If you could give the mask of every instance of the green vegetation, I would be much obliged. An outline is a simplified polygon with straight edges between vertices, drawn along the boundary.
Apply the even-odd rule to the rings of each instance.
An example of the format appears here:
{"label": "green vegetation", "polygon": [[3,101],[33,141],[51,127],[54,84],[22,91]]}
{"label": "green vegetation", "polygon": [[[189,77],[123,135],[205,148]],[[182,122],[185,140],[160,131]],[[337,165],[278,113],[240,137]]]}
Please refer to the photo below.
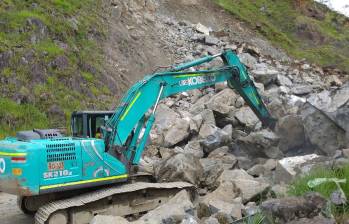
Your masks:
{"label": "green vegetation", "polygon": [[[106,27],[103,23],[103,0],[1,0],[0,5],[0,54],[10,55],[0,66],[0,94],[0,139],[5,135],[13,135],[17,130],[68,126],[69,118],[72,111],[83,109],[107,109],[110,105],[111,92],[103,83],[101,79],[103,64],[103,53],[101,44],[105,38]],[[103,101],[98,99],[103,96]]]}
{"label": "green vegetation", "polygon": [[[327,168],[323,167],[314,169],[306,175],[298,178],[290,185],[289,190],[290,195],[300,196],[312,191],[320,193],[324,197],[329,200],[332,193],[338,189],[337,185],[333,182],[325,183],[319,185],[313,188],[308,187],[308,182],[317,178],[331,178],[346,179],[346,183],[341,183],[340,186],[348,199],[349,197],[349,164],[342,168],[332,169]],[[349,218],[349,204],[342,206],[337,206],[331,205],[331,213],[339,220],[344,219],[344,216]]]}
{"label": "green vegetation", "polygon": [[0,98],[0,116],[1,118],[0,123],[1,127],[0,134],[0,138],[4,137],[8,134],[14,134],[17,128],[24,130],[32,129],[32,127],[42,128],[48,126],[48,120],[45,114],[39,111],[38,109],[31,105],[26,104],[20,105],[8,99]]}
{"label": "green vegetation", "polygon": [[323,6],[313,1],[305,0],[285,0],[281,1],[261,0],[213,0],[218,4],[238,18],[249,24],[252,28],[256,28],[258,32],[271,41],[274,45],[283,49],[290,54],[300,59],[305,58],[320,65],[327,66],[335,65],[349,73],[349,22],[348,18],[328,10]]}

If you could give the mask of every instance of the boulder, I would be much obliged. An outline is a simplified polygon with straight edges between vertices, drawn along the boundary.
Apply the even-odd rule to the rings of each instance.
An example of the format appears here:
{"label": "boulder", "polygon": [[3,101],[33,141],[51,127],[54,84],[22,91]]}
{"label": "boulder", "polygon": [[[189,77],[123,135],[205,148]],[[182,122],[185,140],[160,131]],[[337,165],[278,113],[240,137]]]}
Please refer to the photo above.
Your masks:
{"label": "boulder", "polygon": [[189,135],[189,121],[185,119],[176,119],[176,123],[167,131],[164,137],[164,145],[165,147],[169,147],[173,146],[182,141],[186,139]]}
{"label": "boulder", "polygon": [[265,167],[261,164],[257,164],[255,165],[249,169],[247,171],[248,174],[255,177],[263,176],[266,171]]}
{"label": "boulder", "polygon": [[149,212],[140,218],[141,221],[144,221],[145,224],[160,224],[175,223],[179,223],[185,218],[187,214],[194,214],[194,206],[191,201],[187,191],[183,190],[178,193],[166,203]]}
{"label": "boulder", "polygon": [[320,110],[326,115],[337,125],[342,129],[347,132],[347,144],[348,142],[349,138],[348,132],[349,134],[349,115],[348,117],[349,111],[349,81],[340,88],[331,92],[326,90],[320,93],[312,95],[308,100],[309,103],[315,107]]}
{"label": "boulder", "polygon": [[215,184],[217,179],[221,174],[223,171],[223,165],[221,161],[213,159],[207,158],[203,158],[205,159],[200,159],[200,162],[203,168],[203,172],[202,183],[203,186],[209,188],[207,189],[211,189],[215,188]]}
{"label": "boulder", "polygon": [[202,158],[204,155],[203,149],[201,145],[200,141],[194,140],[190,141],[189,141],[187,145],[184,148],[183,153],[188,154],[192,154],[197,157],[200,158]]}
{"label": "boulder", "polygon": [[246,203],[250,201],[256,200],[260,196],[267,193],[270,187],[270,185],[262,180],[258,179],[255,179],[246,172],[247,171],[241,170],[224,170],[220,177],[217,179],[217,183],[222,184],[226,183],[233,184],[240,193],[239,197],[241,197],[243,203]]}
{"label": "boulder", "polygon": [[237,140],[243,150],[247,152],[251,157],[256,158],[260,157],[269,158],[278,158],[282,156],[282,154],[278,147],[279,141],[279,137],[271,131],[265,129],[260,131],[251,133],[247,136],[245,137],[241,137]]}
{"label": "boulder", "polygon": [[97,216],[93,216],[95,217],[90,221],[90,224],[109,224],[113,223],[124,224],[129,224],[130,222],[126,219],[122,217],[116,216],[98,215]]}
{"label": "boulder", "polygon": [[280,160],[278,161],[275,172],[275,182],[278,183],[289,183],[299,174],[307,173],[308,172],[316,165],[320,165],[320,164],[324,165],[329,159],[330,158],[320,156],[315,154],[308,154],[310,155],[300,156],[288,157]]}
{"label": "boulder", "polygon": [[241,218],[242,214],[241,215],[242,204],[241,199],[236,199],[240,192],[232,182],[223,182],[217,189],[210,193],[209,193],[203,197],[202,202],[199,203],[198,214],[199,219],[203,217],[208,217],[214,214],[221,213],[225,214],[236,219]]}
{"label": "boulder", "polygon": [[258,117],[255,114],[250,107],[242,107],[235,112],[235,116],[238,121],[242,124],[246,126],[248,128],[252,130],[253,130],[259,121]]}
{"label": "boulder", "polygon": [[201,127],[203,120],[203,118],[201,114],[197,114],[199,115],[196,115],[190,118],[189,129],[190,129],[190,133],[195,133],[196,135],[199,131]]}
{"label": "boulder", "polygon": [[198,185],[202,176],[203,172],[203,168],[198,158],[191,154],[179,153],[163,161],[155,166],[155,173],[157,180],[161,182],[182,181],[190,182],[190,183]]}
{"label": "boulder", "polygon": [[205,44],[210,46],[217,45],[219,44],[220,40],[217,38],[210,36],[205,36],[204,42]]}
{"label": "boulder", "polygon": [[289,223],[290,221],[297,220],[301,218],[312,218],[318,216],[325,207],[328,201],[320,195],[316,193],[309,193],[303,197],[288,197],[276,199],[272,199],[262,202],[260,207],[264,214],[272,220],[278,220],[278,223]]}
{"label": "boulder", "polygon": [[206,124],[216,125],[216,122],[215,117],[213,111],[209,109],[207,109],[203,110],[200,114],[201,115],[203,119],[203,123]]}
{"label": "boulder", "polygon": [[344,148],[346,144],[345,136],[346,132],[342,129],[326,115],[313,106],[309,104],[305,104],[301,112],[303,119],[303,123],[306,137],[312,145],[322,153],[329,156],[333,156],[338,149]]}
{"label": "boulder", "polygon": [[204,204],[205,205],[201,204],[201,206],[207,206],[206,208],[209,212],[209,214],[216,214],[216,218],[218,214],[218,216],[223,216],[229,219],[235,220],[237,219],[241,219],[242,217],[242,212],[241,212],[243,205],[240,203],[229,203],[219,200],[210,200],[210,201]]}
{"label": "boulder", "polygon": [[257,59],[248,53],[242,53],[238,55],[241,62],[247,66],[247,67],[252,68],[257,64]]}
{"label": "boulder", "polygon": [[234,106],[238,96],[232,89],[228,88],[225,89],[219,92],[210,99],[207,103],[207,108],[211,109],[212,110],[226,115],[235,108],[234,107]]}
{"label": "boulder", "polygon": [[205,110],[206,106],[206,103],[210,100],[211,96],[209,94],[205,94],[207,95],[204,95],[197,100],[196,101],[191,107],[190,106],[189,112],[194,115],[200,114],[201,112]]}
{"label": "boulder", "polygon": [[231,133],[227,133],[227,132],[211,124],[204,123],[201,128],[199,133],[199,137],[202,139],[202,143],[204,150],[205,153],[209,153],[213,151],[215,149],[223,145],[228,143],[231,139]]}
{"label": "boulder", "polygon": [[175,154],[177,153],[172,149],[163,147],[160,147],[159,151],[160,157],[160,158],[165,159],[166,159],[174,155]]}
{"label": "boulder", "polygon": [[285,153],[289,151],[289,150],[301,148],[305,143],[305,135],[303,123],[302,119],[300,116],[292,115],[288,115],[278,120],[278,123],[276,128],[277,132],[280,137],[279,148],[281,151]]}
{"label": "boulder", "polygon": [[292,81],[286,76],[279,74],[278,74],[276,78],[277,84],[281,86],[285,86],[289,87],[293,85]]}
{"label": "boulder", "polygon": [[224,169],[230,169],[234,167],[237,162],[237,160],[235,156],[229,152],[229,147],[225,146],[223,146],[221,147],[216,149],[211,152],[208,156],[208,158],[220,161],[222,164]]}
{"label": "boulder", "polygon": [[203,34],[208,35],[210,34],[210,29],[200,23],[198,23],[197,25],[196,23],[195,29],[196,31]]}
{"label": "boulder", "polygon": [[252,70],[251,72],[253,75],[255,79],[255,81],[262,83],[266,86],[267,85],[271,84],[275,82],[279,71],[269,68],[263,68],[265,69]]}

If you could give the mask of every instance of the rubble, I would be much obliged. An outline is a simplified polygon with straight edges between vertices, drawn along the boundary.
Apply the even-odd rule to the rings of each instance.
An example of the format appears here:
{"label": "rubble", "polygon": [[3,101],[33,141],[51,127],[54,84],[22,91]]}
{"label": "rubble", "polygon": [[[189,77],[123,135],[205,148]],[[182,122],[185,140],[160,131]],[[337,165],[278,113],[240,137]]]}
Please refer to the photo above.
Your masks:
{"label": "rubble", "polygon": [[296,221],[302,218],[307,218],[311,219],[319,215],[326,205],[326,201],[323,197],[316,193],[310,193],[302,197],[288,197],[277,199],[273,199],[262,202],[261,209],[271,220],[277,220],[277,223],[283,224],[292,221]]}
{"label": "rubble", "polygon": [[157,224],[176,223],[180,222],[185,218],[187,214],[194,215],[194,206],[192,203],[188,194],[184,189],[178,193],[166,203],[149,212],[139,219],[145,223],[143,224]]}

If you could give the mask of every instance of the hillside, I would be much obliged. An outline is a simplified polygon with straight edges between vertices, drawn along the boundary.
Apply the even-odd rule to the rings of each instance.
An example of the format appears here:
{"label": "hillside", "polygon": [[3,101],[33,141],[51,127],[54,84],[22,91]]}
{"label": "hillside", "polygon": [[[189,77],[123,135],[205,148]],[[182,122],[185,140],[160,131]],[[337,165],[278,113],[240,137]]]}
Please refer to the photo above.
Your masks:
{"label": "hillside", "polygon": [[88,0],[83,2],[78,0],[67,1],[63,0],[41,1],[6,0],[0,2],[0,91],[0,136],[7,134],[13,134],[16,129],[26,129],[34,127],[41,128],[51,126],[65,126],[64,120],[74,109],[91,105],[98,106],[101,98],[106,99],[111,93],[108,87],[103,82],[103,52],[99,43],[103,41],[106,35],[101,16],[102,8],[101,1]]}
{"label": "hillside", "polygon": [[314,63],[327,67],[336,67],[349,72],[349,18],[332,11],[323,5],[309,0],[299,0],[295,1],[291,0],[280,1],[262,0],[249,0],[243,1],[221,0],[215,0],[215,2],[230,12],[237,18],[245,22],[259,33],[266,37],[276,46],[280,47],[293,56],[300,59],[305,58]]}
{"label": "hillside", "polygon": [[[0,2],[0,138],[15,134],[16,130],[53,127],[68,127],[70,114],[73,110],[94,109],[113,109],[124,91],[134,82],[161,65],[167,65],[180,62],[207,53],[207,49],[198,49],[193,42],[193,33],[179,32],[169,25],[174,18],[186,24],[188,20],[193,24],[202,23],[238,46],[248,44],[257,47],[264,54],[280,60],[289,59],[283,50],[298,59],[306,58],[315,63],[325,66],[334,66],[348,71],[349,34],[348,21],[345,17],[330,11],[324,6],[306,1],[299,5],[293,5],[292,1],[240,1],[218,0],[207,1],[141,0],[134,1],[106,0],[88,1],[68,0],[26,0],[5,0]],[[221,5],[228,10],[222,10]]]}

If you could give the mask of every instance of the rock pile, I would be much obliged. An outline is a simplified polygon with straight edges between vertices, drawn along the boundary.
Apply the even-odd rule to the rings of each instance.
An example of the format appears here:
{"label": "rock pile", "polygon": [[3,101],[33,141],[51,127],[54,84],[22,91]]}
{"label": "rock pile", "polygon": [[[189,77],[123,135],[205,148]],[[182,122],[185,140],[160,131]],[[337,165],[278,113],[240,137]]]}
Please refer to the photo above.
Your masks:
{"label": "rock pile", "polygon": [[306,172],[315,164],[330,164],[348,161],[348,150],[342,150],[348,145],[349,121],[349,83],[344,85],[338,76],[326,74],[321,68],[303,61],[281,62],[261,54],[259,49],[244,43],[234,43],[225,35],[213,35],[224,31],[212,29],[201,24],[192,24],[186,21],[180,21],[158,14],[155,21],[159,35],[180,62],[184,59],[191,60],[195,57],[210,54],[216,54],[227,48],[235,50],[243,63],[248,67],[250,74],[272,115],[279,120],[275,130],[264,129],[256,116],[240,96],[223,84],[218,84],[208,88],[181,93],[161,101],[156,113],[156,120],[150,136],[150,144],[141,162],[142,169],[153,174],[159,182],[180,180],[189,182],[197,186],[200,196],[198,203],[192,203],[182,191],[168,203],[145,215],[134,223],[229,223],[262,210],[274,217],[278,217],[279,223],[333,223],[331,219],[322,218],[319,210],[324,207],[322,199],[317,195],[311,195],[304,198],[289,198],[267,201],[258,206],[259,202],[273,194],[285,194],[285,184],[301,172]]}

